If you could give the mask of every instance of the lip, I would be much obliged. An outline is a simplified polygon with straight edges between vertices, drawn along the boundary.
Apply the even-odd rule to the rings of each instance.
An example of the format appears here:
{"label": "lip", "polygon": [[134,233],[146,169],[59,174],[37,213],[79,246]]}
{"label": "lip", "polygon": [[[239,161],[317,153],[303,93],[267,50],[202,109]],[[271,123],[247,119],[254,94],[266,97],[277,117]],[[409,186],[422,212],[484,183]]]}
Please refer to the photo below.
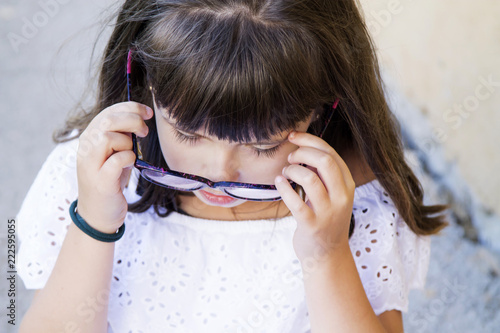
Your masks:
{"label": "lip", "polygon": [[225,205],[230,204],[237,201],[238,199],[225,195],[217,195],[203,190],[199,190],[199,194],[200,192],[204,198],[209,202],[214,205]]}

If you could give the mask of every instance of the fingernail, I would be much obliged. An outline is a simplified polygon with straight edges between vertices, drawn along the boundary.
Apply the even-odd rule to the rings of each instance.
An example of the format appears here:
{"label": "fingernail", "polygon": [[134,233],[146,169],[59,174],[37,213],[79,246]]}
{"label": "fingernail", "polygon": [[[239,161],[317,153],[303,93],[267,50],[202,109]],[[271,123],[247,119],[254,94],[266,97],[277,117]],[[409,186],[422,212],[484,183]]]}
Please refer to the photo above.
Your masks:
{"label": "fingernail", "polygon": [[289,163],[291,163],[292,155],[292,153],[289,154],[287,159]]}
{"label": "fingernail", "polygon": [[287,167],[285,166],[282,170],[282,174],[284,175]]}
{"label": "fingernail", "polygon": [[281,176],[277,176],[275,180],[276,183],[280,183],[284,181],[284,178]]}
{"label": "fingernail", "polygon": [[289,139],[293,139],[295,137],[296,133],[297,132],[294,131],[290,132],[289,137]]}
{"label": "fingernail", "polygon": [[153,111],[150,107],[146,107],[148,116],[152,116],[153,115]]}

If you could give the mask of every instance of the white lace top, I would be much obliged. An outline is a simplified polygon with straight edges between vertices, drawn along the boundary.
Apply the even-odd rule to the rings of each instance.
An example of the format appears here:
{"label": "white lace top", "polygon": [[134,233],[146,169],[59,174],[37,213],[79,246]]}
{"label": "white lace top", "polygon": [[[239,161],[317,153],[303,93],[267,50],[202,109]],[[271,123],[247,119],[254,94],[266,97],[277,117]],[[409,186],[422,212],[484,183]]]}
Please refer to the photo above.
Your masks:
{"label": "white lace top", "polygon": [[[175,213],[161,219],[151,209],[143,214],[127,213],[125,234],[116,244],[109,307],[109,332],[119,333],[156,332],[291,332],[302,333],[310,331],[300,264],[294,252],[292,241],[297,222],[292,216],[274,220],[228,221],[205,220]],[[417,237],[401,218],[379,182],[376,180],[356,188],[354,202],[355,230],[350,240],[350,245],[365,291],[376,314],[393,309],[407,311],[409,289],[424,287],[430,252],[430,237]],[[71,219],[68,212],[69,204],[77,198],[76,161],[77,139],[57,146],[47,159],[27,195],[17,218],[20,243],[18,271],[27,289],[39,289],[44,287],[52,270]],[[128,202],[135,202],[139,198],[135,192],[139,173],[135,172],[125,193]]]}

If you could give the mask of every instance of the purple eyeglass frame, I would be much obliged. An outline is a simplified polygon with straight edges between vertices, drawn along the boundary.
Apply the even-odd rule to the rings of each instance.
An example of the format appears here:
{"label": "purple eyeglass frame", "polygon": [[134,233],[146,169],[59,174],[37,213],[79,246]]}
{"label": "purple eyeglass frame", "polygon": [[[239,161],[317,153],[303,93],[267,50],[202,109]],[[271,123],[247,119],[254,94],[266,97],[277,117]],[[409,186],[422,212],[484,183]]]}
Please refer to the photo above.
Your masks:
{"label": "purple eyeglass frame", "polygon": [[[274,201],[281,200],[281,196],[274,198],[259,199],[242,197],[236,196],[230,193],[226,192],[225,188],[243,188],[263,190],[275,190],[277,189],[275,185],[263,184],[256,184],[236,182],[229,182],[225,181],[215,182],[203,177],[187,173],[184,173],[172,170],[168,170],[154,166],[142,160],[142,154],[138,146],[136,135],[132,132],[133,147],[133,151],[136,157],[134,166],[141,171],[141,177],[142,175],[142,170],[149,170],[176,177],[197,181],[206,185],[206,186],[201,185],[192,189],[181,189],[158,182],[148,178],[145,179],[150,182],[163,187],[180,191],[195,191],[206,187],[222,189],[224,193],[234,198],[252,201]],[[131,101],[131,75],[132,49],[128,50],[127,63],[127,70],[126,74],[127,84],[127,95],[128,101]],[[325,122],[325,124],[319,135],[320,139],[325,132],[330,122],[339,102],[338,97],[333,104],[331,113]],[[289,181],[291,186],[295,189],[297,184],[292,181]]]}

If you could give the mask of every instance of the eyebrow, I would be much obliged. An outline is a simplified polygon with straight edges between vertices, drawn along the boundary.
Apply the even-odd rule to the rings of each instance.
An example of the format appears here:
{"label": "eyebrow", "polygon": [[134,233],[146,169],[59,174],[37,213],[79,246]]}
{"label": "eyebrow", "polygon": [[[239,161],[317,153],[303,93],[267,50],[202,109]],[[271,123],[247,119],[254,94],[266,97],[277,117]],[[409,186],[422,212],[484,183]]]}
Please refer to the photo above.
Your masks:
{"label": "eyebrow", "polygon": [[[239,144],[248,145],[278,145],[283,143],[284,142],[288,141],[288,133],[285,138],[280,140],[265,141],[243,142]],[[205,136],[201,135],[197,133],[194,133],[181,129],[174,123],[169,119],[160,111],[161,114],[163,119],[173,127],[177,130],[180,131],[185,132],[185,133],[190,135],[203,137],[208,138]]]}

